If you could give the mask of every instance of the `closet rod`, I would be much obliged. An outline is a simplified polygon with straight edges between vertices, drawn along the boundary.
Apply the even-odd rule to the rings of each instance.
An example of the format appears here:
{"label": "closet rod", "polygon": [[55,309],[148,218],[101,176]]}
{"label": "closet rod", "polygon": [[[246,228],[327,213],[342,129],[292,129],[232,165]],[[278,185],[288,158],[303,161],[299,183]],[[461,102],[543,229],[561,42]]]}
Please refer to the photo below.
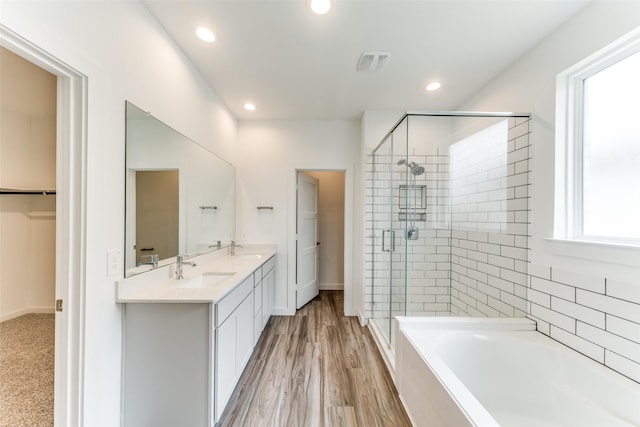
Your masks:
{"label": "closet rod", "polygon": [[54,195],[56,194],[56,190],[24,190],[10,189],[0,188],[0,194],[26,195]]}

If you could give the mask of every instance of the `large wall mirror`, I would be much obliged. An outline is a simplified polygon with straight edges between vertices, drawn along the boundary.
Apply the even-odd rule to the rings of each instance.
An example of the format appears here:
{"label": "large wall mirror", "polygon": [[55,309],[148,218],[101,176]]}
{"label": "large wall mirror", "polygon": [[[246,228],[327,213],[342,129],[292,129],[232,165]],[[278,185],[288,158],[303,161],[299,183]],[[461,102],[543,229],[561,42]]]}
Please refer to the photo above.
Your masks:
{"label": "large wall mirror", "polygon": [[131,103],[126,101],[126,178],[125,277],[151,270],[155,258],[160,266],[173,263],[177,254],[193,255],[225,247],[234,239],[235,223],[235,167],[184,136]]}

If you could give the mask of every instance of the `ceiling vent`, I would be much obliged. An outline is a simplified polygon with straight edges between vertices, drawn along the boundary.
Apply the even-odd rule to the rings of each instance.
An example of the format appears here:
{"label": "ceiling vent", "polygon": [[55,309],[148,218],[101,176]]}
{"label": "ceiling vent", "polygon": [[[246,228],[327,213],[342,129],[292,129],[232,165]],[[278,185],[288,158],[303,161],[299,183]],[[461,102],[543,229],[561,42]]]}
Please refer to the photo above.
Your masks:
{"label": "ceiling vent", "polygon": [[364,52],[360,57],[357,66],[357,71],[370,72],[378,72],[383,70],[388,64],[390,60],[390,53],[386,52]]}

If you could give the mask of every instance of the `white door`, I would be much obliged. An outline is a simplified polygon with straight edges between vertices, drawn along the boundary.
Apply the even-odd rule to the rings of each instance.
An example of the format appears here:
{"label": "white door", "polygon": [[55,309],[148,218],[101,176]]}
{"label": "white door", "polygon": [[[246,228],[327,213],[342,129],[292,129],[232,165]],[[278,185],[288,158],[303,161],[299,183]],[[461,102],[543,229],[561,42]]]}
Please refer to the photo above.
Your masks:
{"label": "white door", "polygon": [[298,172],[297,181],[297,228],[296,263],[297,305],[298,309],[310,301],[319,294],[318,279],[318,250],[317,231],[318,180],[303,172]]}

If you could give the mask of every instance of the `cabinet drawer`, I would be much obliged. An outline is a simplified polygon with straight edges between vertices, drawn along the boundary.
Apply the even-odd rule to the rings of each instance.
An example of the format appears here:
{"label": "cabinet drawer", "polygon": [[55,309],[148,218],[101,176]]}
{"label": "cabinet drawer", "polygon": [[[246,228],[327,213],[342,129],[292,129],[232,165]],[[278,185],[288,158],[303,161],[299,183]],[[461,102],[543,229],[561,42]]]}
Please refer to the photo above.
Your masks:
{"label": "cabinet drawer", "polygon": [[276,263],[276,259],[275,255],[262,265],[262,277],[264,277],[274,268]]}
{"label": "cabinet drawer", "polygon": [[217,327],[221,325],[232,312],[236,309],[246,296],[250,294],[253,289],[254,281],[253,275],[252,274],[216,304],[216,319],[215,326]]}

